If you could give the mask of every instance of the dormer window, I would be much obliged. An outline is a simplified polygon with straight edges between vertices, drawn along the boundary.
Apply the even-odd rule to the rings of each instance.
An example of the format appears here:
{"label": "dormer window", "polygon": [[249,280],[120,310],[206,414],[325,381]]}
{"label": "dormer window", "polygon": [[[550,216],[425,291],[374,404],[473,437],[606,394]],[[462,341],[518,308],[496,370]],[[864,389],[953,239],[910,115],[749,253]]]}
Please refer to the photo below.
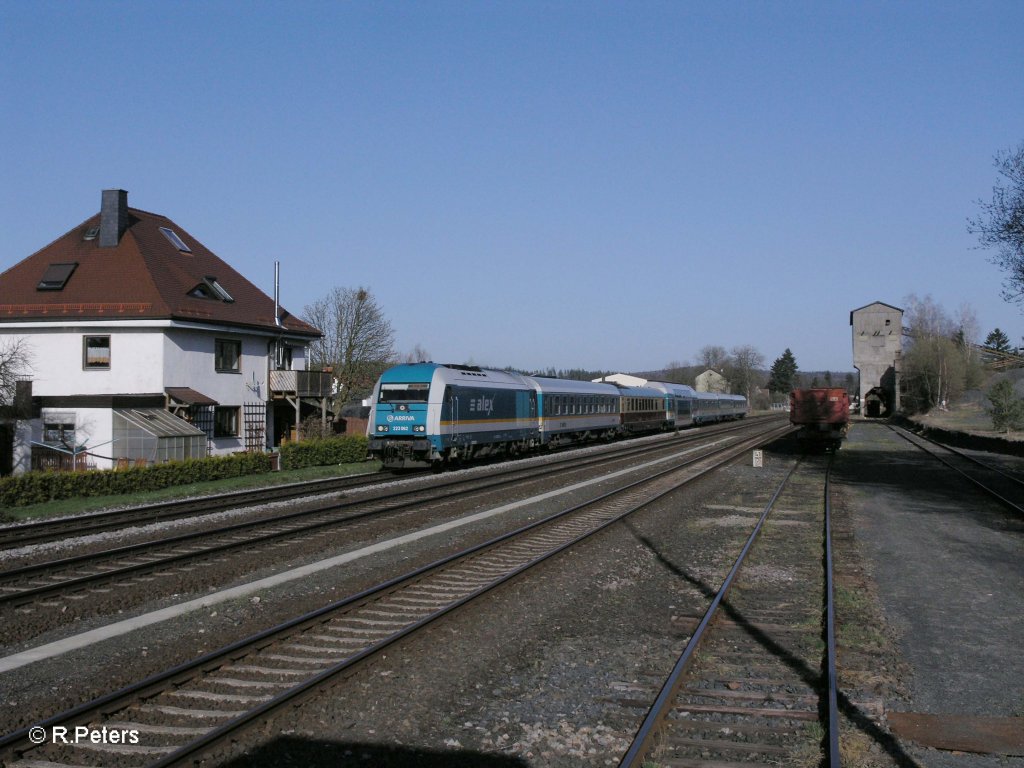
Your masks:
{"label": "dormer window", "polygon": [[37,286],[37,290],[44,291],[52,290],[58,291],[63,289],[71,275],[78,266],[78,262],[72,262],[68,263],[55,263],[49,265]]}
{"label": "dormer window", "polygon": [[166,227],[159,227],[160,231],[175,248],[181,252],[187,253],[191,253],[191,249],[185,244],[174,230]]}
{"label": "dormer window", "polygon": [[213,289],[221,300],[228,303],[234,302],[233,297],[220,285],[215,277],[210,276],[206,276],[205,280],[209,286]]}
{"label": "dormer window", "polygon": [[196,285],[187,295],[194,298],[205,299],[216,299],[217,297],[214,293],[212,288],[204,282]]}
{"label": "dormer window", "polygon": [[229,303],[233,303],[235,299],[219,283],[215,277],[211,276],[206,276],[203,281],[190,290],[187,295],[194,298],[214,300],[219,300]]}

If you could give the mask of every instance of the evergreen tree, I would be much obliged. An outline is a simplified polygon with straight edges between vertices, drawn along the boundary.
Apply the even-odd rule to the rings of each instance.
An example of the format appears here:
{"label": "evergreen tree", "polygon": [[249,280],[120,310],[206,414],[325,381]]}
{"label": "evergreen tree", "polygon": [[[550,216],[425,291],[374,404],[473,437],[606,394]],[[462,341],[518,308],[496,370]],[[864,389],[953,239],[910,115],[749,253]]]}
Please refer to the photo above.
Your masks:
{"label": "evergreen tree", "polygon": [[796,361],[792,351],[788,347],[782,355],[773,362],[770,371],[770,377],[766,386],[771,392],[783,395],[787,395],[796,385],[796,378],[798,370]]}
{"label": "evergreen tree", "polygon": [[1009,337],[997,327],[986,337],[984,345],[1000,352],[1006,352],[1010,350]]}

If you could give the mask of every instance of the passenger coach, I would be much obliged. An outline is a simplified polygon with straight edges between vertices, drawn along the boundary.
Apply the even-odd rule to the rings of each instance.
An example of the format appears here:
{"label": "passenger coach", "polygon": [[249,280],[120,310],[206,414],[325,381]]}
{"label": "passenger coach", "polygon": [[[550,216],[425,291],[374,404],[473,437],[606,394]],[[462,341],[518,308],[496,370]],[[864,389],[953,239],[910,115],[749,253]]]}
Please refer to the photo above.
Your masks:
{"label": "passenger coach", "polygon": [[542,444],[553,447],[567,443],[576,443],[594,439],[612,439],[620,432],[620,394],[616,385],[540,377],[527,377],[536,389],[541,416],[540,427]]}

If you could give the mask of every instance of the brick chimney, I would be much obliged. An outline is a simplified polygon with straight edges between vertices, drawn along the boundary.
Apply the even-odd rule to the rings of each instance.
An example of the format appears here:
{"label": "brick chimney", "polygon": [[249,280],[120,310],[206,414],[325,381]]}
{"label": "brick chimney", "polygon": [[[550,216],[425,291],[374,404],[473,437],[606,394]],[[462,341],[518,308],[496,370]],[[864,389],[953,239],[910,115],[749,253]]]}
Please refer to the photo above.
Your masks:
{"label": "brick chimney", "polygon": [[127,191],[118,189],[102,190],[99,242],[100,247],[116,247],[128,224]]}

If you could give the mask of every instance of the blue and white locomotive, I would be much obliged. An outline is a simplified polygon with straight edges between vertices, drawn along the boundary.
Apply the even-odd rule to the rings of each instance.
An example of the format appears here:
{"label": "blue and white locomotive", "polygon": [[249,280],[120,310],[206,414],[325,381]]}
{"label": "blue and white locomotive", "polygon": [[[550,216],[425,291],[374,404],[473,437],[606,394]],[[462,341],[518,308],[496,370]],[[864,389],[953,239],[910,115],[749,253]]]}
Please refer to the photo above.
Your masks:
{"label": "blue and white locomotive", "polygon": [[418,363],[398,366],[385,371],[375,387],[368,428],[369,452],[389,468],[439,467],[443,463],[503,452],[511,454],[532,449],[540,443],[537,390],[527,378],[518,374],[469,366]]}
{"label": "blue and white locomotive", "polygon": [[397,366],[384,372],[374,389],[368,429],[369,453],[391,469],[431,467],[437,469],[445,465],[494,455],[515,456],[535,449],[684,427],[746,415],[746,400],[742,396],[712,395],[706,398],[686,386],[651,382],[645,387],[624,387],[614,384],[536,377],[466,365],[418,363]]}

